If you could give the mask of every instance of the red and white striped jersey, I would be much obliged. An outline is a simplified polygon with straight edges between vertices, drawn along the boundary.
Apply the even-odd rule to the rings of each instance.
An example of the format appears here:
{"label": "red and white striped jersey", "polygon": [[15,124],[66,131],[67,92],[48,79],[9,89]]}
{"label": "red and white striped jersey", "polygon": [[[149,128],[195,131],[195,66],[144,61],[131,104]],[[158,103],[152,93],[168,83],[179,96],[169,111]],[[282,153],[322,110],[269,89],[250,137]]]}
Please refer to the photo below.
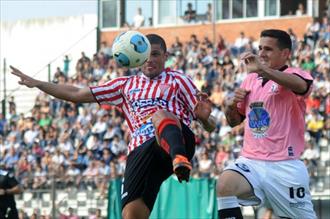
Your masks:
{"label": "red and white striped jersey", "polygon": [[151,79],[142,74],[133,76],[121,77],[114,79],[102,85],[89,87],[99,104],[107,104],[116,106],[122,109],[123,112],[131,132],[131,140],[128,147],[128,152],[130,152],[149,139],[155,136],[155,130],[151,121],[152,114],[161,109],[164,109],[174,114],[185,124],[189,126],[193,119],[195,119],[194,109],[197,103],[196,93],[199,92],[191,79],[182,73],[167,69],[155,78]]}

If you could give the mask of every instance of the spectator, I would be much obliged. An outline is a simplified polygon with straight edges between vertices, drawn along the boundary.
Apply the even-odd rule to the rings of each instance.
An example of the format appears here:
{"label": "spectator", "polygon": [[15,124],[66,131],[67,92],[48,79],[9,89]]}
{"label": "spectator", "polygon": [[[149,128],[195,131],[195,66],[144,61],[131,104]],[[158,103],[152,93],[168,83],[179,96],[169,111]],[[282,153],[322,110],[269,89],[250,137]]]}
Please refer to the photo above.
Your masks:
{"label": "spectator", "polygon": [[88,219],[103,219],[102,215],[101,214],[101,209],[97,208],[99,209],[95,209],[95,213],[92,213],[92,215],[90,215]]}
{"label": "spectator", "polygon": [[145,17],[142,14],[142,8],[140,7],[138,8],[137,9],[137,13],[133,18],[133,24],[132,24],[134,28],[139,29],[139,28],[144,26],[145,21]]}
{"label": "spectator", "polygon": [[213,162],[212,161],[209,157],[208,153],[206,152],[204,152],[201,156],[198,162],[199,172],[201,178],[209,178],[211,174],[212,170],[212,166]]}
{"label": "spectator", "polygon": [[207,10],[205,14],[206,14],[206,21],[211,22],[213,21],[213,10],[212,5],[213,4],[209,3],[207,5]]}
{"label": "spectator", "polygon": [[246,36],[245,38],[245,34],[242,30],[242,32],[240,32],[240,36],[235,40],[234,46],[231,47],[231,54],[235,57],[236,57],[240,54],[245,51],[245,47],[249,42],[249,40]]}
{"label": "spectator", "polygon": [[187,8],[185,12],[184,11],[184,15],[183,19],[187,22],[189,23],[193,21],[196,22],[196,12],[197,11],[193,10],[192,5],[193,4],[189,2],[187,5]]}
{"label": "spectator", "polygon": [[306,15],[305,14],[305,9],[303,3],[299,3],[298,6],[298,7],[295,14],[298,16]]}
{"label": "spectator", "polygon": [[79,219],[79,217],[75,214],[74,213],[74,209],[71,207],[69,207],[68,210],[68,214],[61,213],[59,210],[59,208],[56,209],[58,210],[60,217],[59,215],[59,219]]}
{"label": "spectator", "polygon": [[63,73],[64,73],[67,78],[68,76],[68,75],[70,68],[70,64],[71,60],[68,55],[65,55],[63,62],[64,66],[63,64]]}

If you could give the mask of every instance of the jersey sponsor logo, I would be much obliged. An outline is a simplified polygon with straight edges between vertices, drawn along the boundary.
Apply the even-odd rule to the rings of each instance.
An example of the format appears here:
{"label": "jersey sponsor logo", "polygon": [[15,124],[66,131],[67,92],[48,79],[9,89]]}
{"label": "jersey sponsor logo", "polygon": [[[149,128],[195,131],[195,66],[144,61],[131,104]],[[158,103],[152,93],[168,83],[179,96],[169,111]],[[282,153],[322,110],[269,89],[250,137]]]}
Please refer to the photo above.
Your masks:
{"label": "jersey sponsor logo", "polygon": [[142,99],[134,101],[131,105],[132,105],[134,111],[136,111],[138,109],[153,106],[160,106],[162,108],[167,108],[167,101],[160,98],[154,98],[156,99],[151,98],[149,99]]}
{"label": "jersey sponsor logo", "polygon": [[153,125],[151,121],[147,122],[146,124],[142,124],[140,128],[135,131],[132,135],[132,137],[144,136],[148,136],[152,134],[155,130]]}
{"label": "jersey sponsor logo", "polygon": [[267,136],[266,131],[268,130],[270,123],[270,118],[269,113],[265,110],[263,106],[263,102],[253,102],[255,103],[251,103],[250,106],[251,110],[248,115],[249,121],[249,126],[251,130],[254,137],[257,138],[262,138]]}
{"label": "jersey sponsor logo", "polygon": [[289,206],[292,208],[305,208],[306,203],[305,202],[301,202],[291,203],[290,201]]}
{"label": "jersey sponsor logo", "polygon": [[240,163],[235,163],[236,166],[245,172],[250,172],[249,168],[246,164]]}

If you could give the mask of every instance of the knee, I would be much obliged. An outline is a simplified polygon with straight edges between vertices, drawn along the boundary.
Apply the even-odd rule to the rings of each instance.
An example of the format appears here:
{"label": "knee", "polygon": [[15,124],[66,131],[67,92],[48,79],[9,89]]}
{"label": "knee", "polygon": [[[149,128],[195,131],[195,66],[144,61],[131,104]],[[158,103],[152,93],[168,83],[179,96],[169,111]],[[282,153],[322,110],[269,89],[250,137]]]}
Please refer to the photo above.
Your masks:
{"label": "knee", "polygon": [[158,128],[164,119],[168,119],[175,120],[178,126],[181,128],[181,125],[176,116],[172,113],[165,110],[159,110],[153,114],[151,119],[153,124],[156,129],[158,129]]}
{"label": "knee", "polygon": [[232,196],[236,196],[237,187],[238,187],[236,182],[234,182],[229,178],[225,176],[221,175],[218,180],[217,183],[217,187],[216,189],[218,198],[219,197]]}
{"label": "knee", "polygon": [[163,110],[159,110],[153,114],[151,119],[153,124],[156,126],[157,125],[159,125],[159,123],[162,119],[166,118],[167,112],[168,111]]}

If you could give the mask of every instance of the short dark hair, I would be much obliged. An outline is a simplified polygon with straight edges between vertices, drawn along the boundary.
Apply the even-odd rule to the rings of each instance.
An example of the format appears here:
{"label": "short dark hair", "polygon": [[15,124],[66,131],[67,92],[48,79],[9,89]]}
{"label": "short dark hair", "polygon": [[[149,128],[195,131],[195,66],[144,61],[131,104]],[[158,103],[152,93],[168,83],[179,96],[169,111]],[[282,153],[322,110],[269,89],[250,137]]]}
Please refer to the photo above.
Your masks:
{"label": "short dark hair", "polygon": [[282,30],[274,29],[268,29],[262,31],[260,37],[269,37],[277,39],[278,43],[277,43],[279,48],[281,49],[285,49],[288,48],[291,52],[292,46],[292,42],[289,34],[286,32]]}
{"label": "short dark hair", "polygon": [[160,36],[156,34],[149,34],[145,36],[148,38],[148,39],[151,45],[152,44],[159,44],[161,48],[164,52],[164,54],[167,50],[166,44],[163,38]]}

